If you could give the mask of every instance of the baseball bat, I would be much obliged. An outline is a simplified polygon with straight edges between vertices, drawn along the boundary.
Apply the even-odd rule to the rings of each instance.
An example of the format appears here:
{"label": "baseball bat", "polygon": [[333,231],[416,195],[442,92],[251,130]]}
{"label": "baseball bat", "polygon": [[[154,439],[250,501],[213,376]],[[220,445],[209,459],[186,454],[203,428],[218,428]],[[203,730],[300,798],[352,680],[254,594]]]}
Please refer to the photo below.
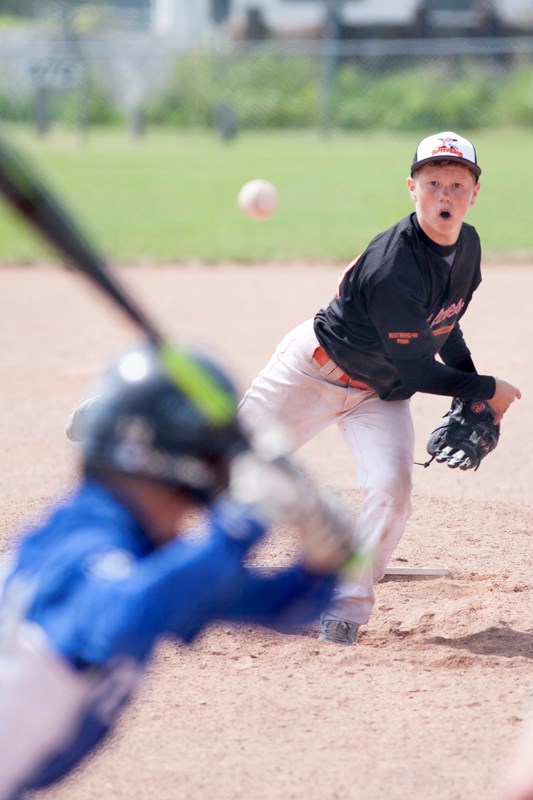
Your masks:
{"label": "baseball bat", "polygon": [[[59,200],[33,167],[10,145],[0,138],[0,192],[11,206],[60,254],[67,264],[74,267],[87,278],[117,306],[148,338],[157,349],[162,363],[168,375],[213,425],[230,422],[234,414],[234,400],[231,394],[223,390],[202,367],[176,346],[169,344],[158,327],[111,271],[105,260],[89,241]],[[256,442],[256,453],[267,462],[283,464],[288,475],[297,470],[287,456],[285,439],[274,427],[271,431],[265,431],[261,441]],[[344,535],[351,534],[351,525],[329,507],[316,493],[316,510],[324,514],[326,519],[332,518]],[[349,554],[344,563],[344,570],[360,569],[361,555],[356,551]],[[307,494],[314,495],[312,485],[305,483]]]}
{"label": "baseball bat", "polygon": [[88,279],[117,306],[121,309],[133,324],[144,333],[158,350],[162,363],[168,375],[205,416],[209,420],[215,424],[222,424],[230,419],[233,413],[233,399],[219,387],[205,370],[182,351],[168,343],[159,328],[112,272],[102,255],[96,250],[51,189],[22,155],[5,141],[0,140],[0,191],[10,206],[51,245],[65,261],[67,265],[75,268]]}

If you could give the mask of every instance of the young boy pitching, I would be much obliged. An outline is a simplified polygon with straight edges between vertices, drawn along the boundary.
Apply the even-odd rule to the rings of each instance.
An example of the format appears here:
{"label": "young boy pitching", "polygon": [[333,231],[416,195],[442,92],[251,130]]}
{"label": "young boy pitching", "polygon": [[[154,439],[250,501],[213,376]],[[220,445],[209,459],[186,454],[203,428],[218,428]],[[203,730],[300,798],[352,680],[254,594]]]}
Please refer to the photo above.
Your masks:
{"label": "young boy pitching", "polygon": [[368,622],[375,601],[374,585],[383,577],[388,561],[403,532],[410,510],[414,441],[409,399],[416,392],[488,401],[497,424],[521,391],[510,383],[495,376],[478,374],[461,331],[461,321],[481,280],[479,238],[474,228],[463,221],[478,198],[480,169],[473,144],[461,136],[449,131],[430,135],[417,145],[407,186],[415,211],[377,236],[345,270],[333,300],[313,317],[290,332],[280,343],[270,361],[253,382],[240,407],[242,422],[253,431],[261,428],[272,415],[285,425],[295,449],[335,422],[356,462],[359,489],[365,494],[355,533],[356,544],[368,557],[368,566],[356,579],[340,588],[322,619],[321,640],[348,646],[355,643],[359,626]]}

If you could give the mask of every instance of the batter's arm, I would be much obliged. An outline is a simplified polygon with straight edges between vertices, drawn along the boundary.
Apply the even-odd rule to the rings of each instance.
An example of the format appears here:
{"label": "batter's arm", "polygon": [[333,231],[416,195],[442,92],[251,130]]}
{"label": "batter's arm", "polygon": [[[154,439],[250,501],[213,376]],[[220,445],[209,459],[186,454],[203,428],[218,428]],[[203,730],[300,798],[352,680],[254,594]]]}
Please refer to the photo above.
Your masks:
{"label": "batter's arm", "polygon": [[224,588],[212,609],[212,619],[257,624],[277,630],[288,630],[315,620],[331,601],[336,584],[336,578],[331,574],[327,575],[313,573],[301,563],[284,569],[272,570],[272,575],[265,575],[260,570],[243,568],[239,580],[232,585]]}

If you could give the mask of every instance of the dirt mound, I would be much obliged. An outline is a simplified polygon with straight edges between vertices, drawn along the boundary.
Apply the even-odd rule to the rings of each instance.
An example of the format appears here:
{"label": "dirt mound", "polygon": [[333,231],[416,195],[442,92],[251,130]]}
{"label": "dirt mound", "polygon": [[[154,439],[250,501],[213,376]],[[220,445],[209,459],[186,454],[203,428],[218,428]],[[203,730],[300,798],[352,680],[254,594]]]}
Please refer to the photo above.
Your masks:
{"label": "dirt mound", "polygon": [[[263,629],[214,627],[190,649],[173,643],[162,644],[138,701],[129,709],[113,741],[71,781],[45,795],[52,799],[196,800],[497,800],[500,776],[518,732],[530,690],[533,649],[531,568],[533,513],[531,494],[533,415],[531,364],[533,267],[489,266],[463,328],[479,372],[505,377],[520,386],[524,395],[503,421],[501,443],[477,472],[461,473],[436,464],[415,470],[414,511],[390,566],[447,567],[450,575],[435,578],[390,576],[377,587],[377,606],[356,647],[343,649],[317,642],[313,628],[281,636]],[[34,268],[0,268],[2,354],[1,358],[0,437],[3,467],[0,477],[1,533],[6,548],[23,519],[40,514],[51,496],[64,491],[75,474],[77,449],[63,436],[66,417],[104,363],[137,334],[78,277],[47,264]],[[283,334],[330,300],[340,270],[333,266],[225,265],[120,268],[125,280],[143,298],[171,336],[213,349],[245,388]],[[353,465],[335,429],[303,448],[297,458],[355,514],[359,506]],[[412,401],[417,438],[417,460],[425,461],[425,439],[449,404],[446,399],[418,395]],[[258,563],[274,568],[288,561],[296,548],[291,531],[281,530],[254,555]]]}

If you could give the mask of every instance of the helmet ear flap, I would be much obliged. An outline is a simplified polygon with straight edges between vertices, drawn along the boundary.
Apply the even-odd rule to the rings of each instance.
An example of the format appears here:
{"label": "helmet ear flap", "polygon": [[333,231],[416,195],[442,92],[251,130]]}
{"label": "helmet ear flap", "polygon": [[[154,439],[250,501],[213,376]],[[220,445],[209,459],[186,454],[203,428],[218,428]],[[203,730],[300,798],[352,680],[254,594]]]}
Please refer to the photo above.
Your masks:
{"label": "helmet ear flap", "polygon": [[237,420],[237,398],[234,385],[225,373],[204,357],[192,353],[188,356],[206,372],[218,391],[225,392],[233,412],[225,423],[216,424],[209,420],[166,374],[155,350],[148,345],[129,351],[119,358],[102,377],[96,395],[86,411],[81,433],[84,468],[87,474],[104,469],[143,477],[176,487],[192,495],[197,501],[207,502],[227,488],[229,481],[229,463],[234,456],[248,447],[248,441]]}

